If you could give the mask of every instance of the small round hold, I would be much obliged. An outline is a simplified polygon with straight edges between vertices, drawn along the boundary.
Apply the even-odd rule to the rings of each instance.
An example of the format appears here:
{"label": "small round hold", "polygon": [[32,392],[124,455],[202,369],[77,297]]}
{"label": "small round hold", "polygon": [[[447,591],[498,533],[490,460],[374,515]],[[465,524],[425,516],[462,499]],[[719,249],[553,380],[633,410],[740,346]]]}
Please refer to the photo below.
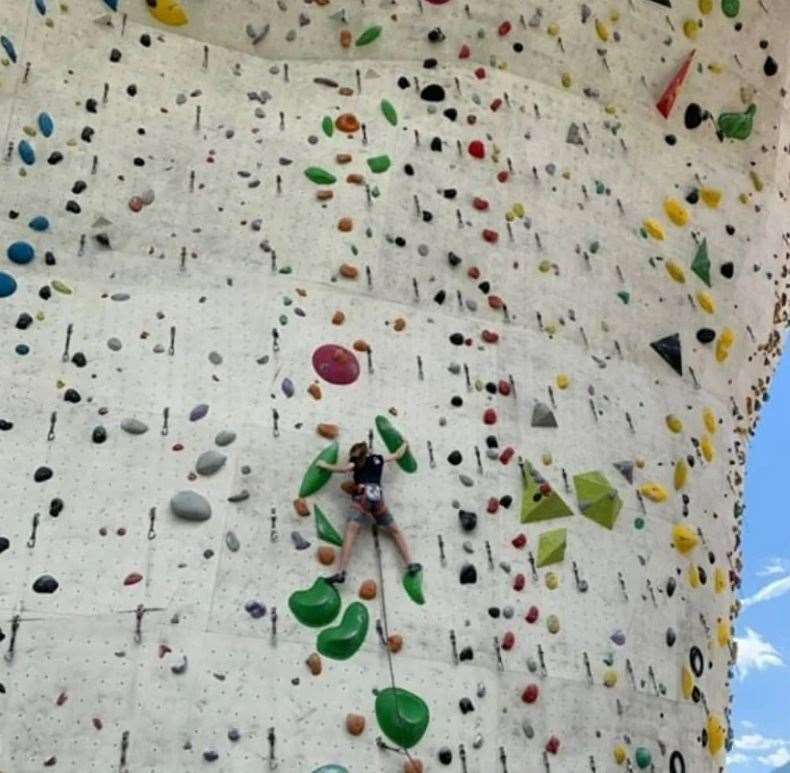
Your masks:
{"label": "small round hold", "polygon": [[696,336],[697,340],[702,344],[706,344],[710,343],[715,339],[716,335],[715,331],[709,328],[701,328],[697,331]]}
{"label": "small round hold", "polygon": [[448,455],[447,459],[448,463],[454,466],[459,465],[462,461],[462,456],[460,452],[455,450]]}
{"label": "small round hold", "polygon": [[107,433],[106,429],[102,426],[98,426],[93,429],[92,435],[92,441],[97,444],[100,444],[105,442],[107,438]]}
{"label": "small round hold", "polygon": [[75,404],[80,402],[82,398],[78,391],[72,388],[70,388],[65,391],[64,396],[64,401],[69,402]]}
{"label": "small round hold", "polygon": [[35,482],[44,482],[48,480],[53,476],[53,472],[51,468],[44,466],[40,466],[34,473],[34,478]]}
{"label": "small round hold", "polygon": [[438,752],[438,759],[441,764],[447,766],[451,764],[453,759],[453,755],[452,750],[448,747],[442,747]]}
{"label": "small round hold", "polygon": [[63,510],[65,506],[63,500],[59,498],[53,498],[50,503],[49,510],[49,515],[52,517],[58,517]]}

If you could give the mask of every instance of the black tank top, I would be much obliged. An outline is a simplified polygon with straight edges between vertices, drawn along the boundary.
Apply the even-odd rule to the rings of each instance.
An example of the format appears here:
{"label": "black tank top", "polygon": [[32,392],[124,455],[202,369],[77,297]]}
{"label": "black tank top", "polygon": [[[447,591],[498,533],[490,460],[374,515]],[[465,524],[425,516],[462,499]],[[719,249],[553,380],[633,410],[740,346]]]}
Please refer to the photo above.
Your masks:
{"label": "black tank top", "polygon": [[355,465],[353,474],[354,482],[358,484],[373,484],[380,485],[383,471],[383,456],[374,454],[366,457],[365,461],[360,465]]}

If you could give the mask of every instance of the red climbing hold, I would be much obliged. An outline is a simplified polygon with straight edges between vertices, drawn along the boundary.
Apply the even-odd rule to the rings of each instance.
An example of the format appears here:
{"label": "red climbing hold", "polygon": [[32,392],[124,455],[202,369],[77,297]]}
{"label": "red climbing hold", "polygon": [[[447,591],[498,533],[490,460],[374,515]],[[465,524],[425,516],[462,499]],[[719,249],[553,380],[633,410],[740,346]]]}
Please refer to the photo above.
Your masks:
{"label": "red climbing hold", "polygon": [[143,199],[137,196],[132,196],[129,201],[129,206],[130,210],[136,213],[141,211],[144,205]]}
{"label": "red climbing hold", "polygon": [[485,147],[481,140],[474,140],[469,143],[468,148],[469,154],[476,158],[481,159],[485,158]]}
{"label": "red climbing hold", "polygon": [[497,419],[497,414],[493,408],[489,408],[484,411],[483,420],[486,425],[492,425],[496,423]]}
{"label": "red climbing hold", "polygon": [[499,339],[499,335],[495,332],[487,330],[483,330],[481,336],[483,340],[487,343],[497,343]]}
{"label": "red climbing hold", "polygon": [[696,50],[692,50],[670,82],[656,105],[657,109],[666,120],[669,116],[677,96],[687,76],[695,51]]}
{"label": "red climbing hold", "polygon": [[520,549],[524,547],[527,542],[527,538],[525,534],[521,533],[516,536],[516,537],[512,539],[511,543],[515,548]]}
{"label": "red climbing hold", "polygon": [[511,31],[512,27],[511,23],[508,21],[503,21],[500,25],[498,29],[498,33],[500,37],[504,37]]}
{"label": "red climbing hold", "polygon": [[497,310],[502,308],[504,304],[503,300],[497,295],[488,295],[488,301],[489,307],[493,309],[497,309]]}
{"label": "red climbing hold", "polygon": [[180,443],[177,443],[173,445],[172,450],[177,452],[183,450],[184,446]]}
{"label": "red climbing hold", "polygon": [[492,497],[488,499],[487,508],[487,512],[490,514],[494,514],[498,511],[499,507],[499,502],[496,497]]}
{"label": "red climbing hold", "polygon": [[497,173],[497,180],[501,183],[506,183],[509,179],[509,172],[505,170],[501,170],[501,171]]}
{"label": "red climbing hold", "polygon": [[512,632],[508,631],[503,637],[502,644],[502,649],[508,651],[512,649],[515,643],[515,637]]}
{"label": "red climbing hold", "polygon": [[131,572],[124,580],[124,586],[130,586],[139,583],[143,579],[142,575],[136,572]]}
{"label": "red climbing hold", "polygon": [[449,1],[450,0],[427,0],[430,4],[437,5],[442,5]]}
{"label": "red climbing hold", "polygon": [[516,591],[522,591],[525,586],[525,577],[523,573],[518,573],[514,579],[513,588]]}
{"label": "red climbing hold", "polygon": [[463,44],[460,49],[458,55],[459,59],[468,59],[471,55],[471,49],[467,44]]}
{"label": "red climbing hold", "polygon": [[509,396],[511,392],[511,386],[509,382],[501,378],[498,383],[498,389],[500,394],[504,396]]}
{"label": "red climbing hold", "polygon": [[539,689],[537,685],[533,683],[528,685],[523,692],[521,697],[523,702],[530,704],[534,703],[537,699],[539,694]]}
{"label": "red climbing hold", "polygon": [[477,280],[480,276],[480,271],[478,267],[472,266],[467,270],[467,274],[469,278],[473,280]]}
{"label": "red climbing hold", "polygon": [[168,645],[160,643],[159,648],[159,659],[163,658],[167,654],[172,652],[172,649]]}
{"label": "red climbing hold", "polygon": [[551,493],[552,490],[550,485],[548,482],[544,482],[540,485],[539,490],[542,495],[547,496]]}
{"label": "red climbing hold", "polygon": [[100,730],[103,728],[103,724],[101,719],[97,717],[94,717],[92,721],[93,725],[96,730]]}
{"label": "red climbing hold", "polygon": [[474,197],[473,202],[473,206],[476,210],[481,211],[485,211],[489,209],[489,205],[488,201],[482,198],[478,197]]}
{"label": "red climbing hold", "polygon": [[486,72],[484,68],[482,67],[478,67],[474,72],[475,76],[479,79],[484,79],[486,76]]}
{"label": "red climbing hold", "polygon": [[329,383],[337,385],[347,385],[356,381],[360,372],[360,367],[356,356],[352,351],[336,344],[326,344],[319,347],[313,352],[312,359],[313,368],[319,376]]}
{"label": "red climbing hold", "polygon": [[511,459],[514,455],[515,451],[513,448],[508,446],[502,453],[499,458],[500,462],[504,465],[508,464]]}
{"label": "red climbing hold", "polygon": [[526,622],[531,624],[535,623],[538,619],[539,615],[539,609],[535,606],[531,606],[527,613],[525,617]]}
{"label": "red climbing hold", "polygon": [[490,229],[483,229],[482,236],[485,241],[491,244],[495,244],[498,240],[499,236],[497,231]]}
{"label": "red climbing hold", "polygon": [[500,98],[495,98],[490,104],[490,108],[492,112],[496,112],[500,108],[504,101]]}
{"label": "red climbing hold", "polygon": [[545,747],[546,751],[553,754],[557,754],[559,749],[560,743],[559,739],[555,736],[551,736],[547,742]]}

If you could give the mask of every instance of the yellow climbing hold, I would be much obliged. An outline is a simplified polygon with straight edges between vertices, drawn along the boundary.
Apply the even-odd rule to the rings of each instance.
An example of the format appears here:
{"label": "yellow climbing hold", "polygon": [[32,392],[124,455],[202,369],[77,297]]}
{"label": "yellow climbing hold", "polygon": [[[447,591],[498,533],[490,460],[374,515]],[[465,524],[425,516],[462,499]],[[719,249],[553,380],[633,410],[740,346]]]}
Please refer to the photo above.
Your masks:
{"label": "yellow climbing hold", "polygon": [[683,428],[682,421],[678,417],[673,414],[668,414],[665,418],[666,425],[670,431],[676,434],[682,432]]}
{"label": "yellow climbing hold", "polygon": [[700,197],[705,205],[714,209],[718,207],[721,201],[722,195],[720,190],[708,187],[703,187],[699,189]]}
{"label": "yellow climbing hold", "polygon": [[763,190],[763,182],[759,175],[758,175],[756,171],[752,170],[750,172],[750,177],[754,186],[755,190],[759,192]]}
{"label": "yellow climbing hold", "polygon": [[550,270],[552,265],[550,261],[544,259],[538,266],[540,272],[546,273]]}
{"label": "yellow climbing hold", "polygon": [[729,357],[729,350],[735,338],[734,332],[730,328],[726,327],[722,332],[717,342],[715,355],[718,362],[723,362]]}
{"label": "yellow climbing hold", "polygon": [[618,676],[617,672],[613,670],[607,670],[604,674],[603,679],[603,683],[605,686],[610,688],[615,686],[617,684]]}
{"label": "yellow climbing hold", "polygon": [[709,71],[715,74],[721,74],[724,70],[724,66],[719,63],[709,63],[708,67]]}
{"label": "yellow climbing hold", "polygon": [[686,555],[692,551],[699,543],[699,538],[696,533],[682,523],[676,523],[673,528],[672,535],[674,546],[681,554]]}
{"label": "yellow climbing hold", "polygon": [[685,273],[680,263],[673,259],[670,259],[666,264],[666,269],[672,279],[679,283],[685,283],[686,279]]}
{"label": "yellow climbing hold", "polygon": [[556,22],[551,22],[547,28],[547,32],[550,36],[554,37],[558,35],[560,30],[559,26]]}
{"label": "yellow climbing hold", "polygon": [[687,210],[677,199],[671,198],[667,198],[664,202],[664,209],[667,216],[676,226],[684,226],[688,223],[689,215]]}
{"label": "yellow climbing hold", "polygon": [[715,434],[717,427],[716,417],[712,409],[706,407],[703,410],[703,422],[708,432],[712,434]]}
{"label": "yellow climbing hold", "polygon": [[714,589],[717,594],[722,592],[728,587],[728,579],[727,572],[721,567],[716,567],[714,574]]}
{"label": "yellow climbing hold", "polygon": [[683,489],[687,481],[688,475],[688,466],[684,458],[680,457],[675,464],[674,477],[674,486],[677,491]]}
{"label": "yellow climbing hold", "polygon": [[717,625],[717,641],[720,647],[724,647],[728,646],[731,638],[731,631],[729,621],[721,619]]}
{"label": "yellow climbing hold", "polygon": [[520,218],[524,217],[525,213],[525,209],[523,204],[519,202],[515,202],[512,207],[512,211],[516,216],[516,217]]}
{"label": "yellow climbing hold", "polygon": [[701,582],[698,567],[692,564],[688,569],[688,578],[690,587],[695,588],[700,587]]}
{"label": "yellow climbing hold", "polygon": [[715,302],[712,296],[706,291],[699,291],[697,294],[697,300],[701,308],[706,312],[710,314],[715,313]]}
{"label": "yellow climbing hold", "polygon": [[569,376],[563,373],[557,375],[556,380],[556,384],[559,390],[564,390],[569,386],[570,382]]}
{"label": "yellow climbing hold", "polygon": [[697,37],[700,29],[699,24],[696,20],[689,19],[683,22],[683,31],[687,38],[694,41]]}
{"label": "yellow climbing hold", "polygon": [[619,744],[614,747],[613,752],[613,758],[617,765],[621,765],[625,762],[627,754],[626,750],[624,746]]}
{"label": "yellow climbing hold", "polygon": [[547,572],[545,579],[546,586],[549,590],[553,590],[559,588],[559,579],[556,573],[552,572]]}
{"label": "yellow climbing hold", "polygon": [[596,18],[595,27],[598,38],[603,42],[607,42],[609,38],[609,32],[608,28],[605,23]]}
{"label": "yellow climbing hold", "polygon": [[723,748],[726,737],[726,729],[722,720],[716,714],[709,714],[707,725],[709,743],[708,744],[709,751],[712,756],[717,755],[719,751]]}
{"label": "yellow climbing hold", "polygon": [[711,13],[713,9],[713,0],[698,0],[698,4],[699,10],[703,15],[707,15]]}
{"label": "yellow climbing hold", "polygon": [[689,669],[684,665],[682,668],[682,693],[685,699],[689,699],[691,697],[694,687],[693,677]]}
{"label": "yellow climbing hold", "polygon": [[661,242],[665,237],[665,233],[660,223],[654,219],[649,218],[644,221],[643,226],[648,235]]}
{"label": "yellow climbing hold", "polygon": [[715,456],[715,450],[710,436],[706,434],[702,438],[700,442],[700,446],[703,456],[707,462],[712,462]]}
{"label": "yellow climbing hold", "polygon": [[150,13],[155,19],[164,24],[171,26],[181,26],[188,23],[188,17],[183,7],[179,2],[172,0],[155,0],[154,6],[147,2],[148,9]]}
{"label": "yellow climbing hold", "polygon": [[561,83],[564,88],[569,88],[572,84],[572,76],[566,72],[561,75]]}
{"label": "yellow climbing hold", "polygon": [[642,485],[640,489],[641,494],[652,502],[659,503],[665,501],[668,495],[667,492],[662,485],[654,482],[649,482]]}

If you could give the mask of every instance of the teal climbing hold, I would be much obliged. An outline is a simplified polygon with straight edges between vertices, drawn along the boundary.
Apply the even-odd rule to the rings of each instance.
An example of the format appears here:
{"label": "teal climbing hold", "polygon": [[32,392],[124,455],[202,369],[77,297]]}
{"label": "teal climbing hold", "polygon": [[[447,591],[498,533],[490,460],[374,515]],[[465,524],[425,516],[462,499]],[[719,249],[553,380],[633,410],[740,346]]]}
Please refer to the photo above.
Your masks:
{"label": "teal climbing hold", "polygon": [[367,45],[375,41],[380,35],[382,31],[382,27],[379,25],[374,25],[365,30],[357,39],[355,45],[359,47]]}
{"label": "teal climbing hold", "polygon": [[340,765],[334,764],[328,764],[314,770],[312,773],[349,773],[348,769]]}
{"label": "teal climbing hold", "polygon": [[638,747],[635,752],[635,760],[638,768],[643,769],[648,768],[652,761],[652,756],[649,750],[644,747]]}
{"label": "teal climbing hold", "polygon": [[299,497],[306,497],[315,493],[319,490],[327,483],[331,476],[331,472],[318,466],[317,463],[321,461],[331,464],[336,464],[338,459],[339,445],[336,440],[323,449],[313,461],[306,471],[301,484],[299,492]]}
{"label": "teal climbing hold", "polygon": [[13,295],[17,288],[17,283],[13,276],[4,272],[0,272],[0,298],[4,298]]}
{"label": "teal climbing hold", "polygon": [[383,114],[385,118],[392,126],[396,126],[398,122],[397,112],[394,106],[386,99],[382,99],[380,106]]}
{"label": "teal climbing hold", "polygon": [[385,172],[391,167],[391,161],[388,155],[381,155],[368,159],[367,163],[372,172],[377,174]]}
{"label": "teal climbing hold", "polygon": [[35,258],[35,252],[33,247],[27,242],[15,242],[8,247],[7,252],[7,256],[12,262],[20,265],[29,263]]}
{"label": "teal climbing hold", "polygon": [[743,140],[747,139],[750,135],[752,131],[754,117],[757,109],[755,104],[751,104],[744,113],[723,113],[718,116],[717,125],[719,131],[723,136],[734,139]]}
{"label": "teal climbing hold", "polygon": [[47,11],[45,0],[35,0],[34,5],[41,15],[46,15]]}
{"label": "teal climbing hold", "polygon": [[5,51],[12,63],[17,63],[17,56],[15,48],[11,40],[5,36],[0,36],[0,45]]}
{"label": "teal climbing hold", "polygon": [[391,687],[380,691],[376,697],[375,706],[375,712],[380,727],[386,736],[399,746],[408,749],[416,745],[421,739],[427,730],[430,718],[430,713],[427,705],[422,698],[404,689],[396,687]]}
{"label": "teal climbing hold", "polygon": [[314,183],[322,185],[329,185],[335,183],[336,179],[331,173],[319,167],[308,167],[305,171],[305,175]]}
{"label": "teal climbing hold", "polygon": [[630,293],[627,291],[618,291],[617,296],[624,304],[628,305],[630,301]]}
{"label": "teal climbing hold", "polygon": [[26,140],[21,140],[17,149],[22,160],[26,165],[30,166],[34,164],[36,160],[36,155],[33,146]]}
{"label": "teal climbing hold", "polygon": [[340,610],[341,603],[339,594],[334,587],[322,578],[318,578],[308,590],[298,590],[291,594],[288,601],[289,608],[299,622],[310,627],[322,627],[332,622],[336,617]]}
{"label": "teal climbing hold", "polygon": [[422,585],[422,570],[415,572],[405,572],[403,579],[403,585],[408,596],[417,604],[424,605],[425,601]]}
{"label": "teal climbing hold", "polygon": [[38,117],[37,121],[40,131],[45,138],[49,138],[54,132],[54,123],[50,115],[43,111]]}
{"label": "teal climbing hold", "polygon": [[330,116],[325,116],[322,121],[321,127],[323,131],[327,137],[332,137],[334,132],[334,124]]}
{"label": "teal climbing hold", "polygon": [[340,547],[343,545],[343,538],[338,532],[317,504],[314,509],[317,533],[320,539]]}
{"label": "teal climbing hold", "polygon": [[353,602],[346,608],[340,623],[336,626],[326,629],[319,634],[317,641],[317,650],[324,656],[338,660],[348,659],[356,653],[363,643],[367,633],[369,624],[369,614],[366,606],[360,602]]}
{"label": "teal climbing hold", "polygon": [[[378,415],[375,420],[377,429],[386,447],[391,453],[397,451],[405,440],[398,430],[396,430],[389,420],[384,415]],[[417,463],[410,450],[408,450],[398,461],[399,466],[406,472],[411,473],[415,472],[417,468]]]}
{"label": "teal climbing hold", "polygon": [[105,5],[107,5],[112,11],[117,12],[118,8],[119,0],[104,0]]}
{"label": "teal climbing hold", "polygon": [[38,232],[43,232],[49,229],[50,224],[48,219],[44,216],[39,215],[33,218],[28,224],[31,229]]}

